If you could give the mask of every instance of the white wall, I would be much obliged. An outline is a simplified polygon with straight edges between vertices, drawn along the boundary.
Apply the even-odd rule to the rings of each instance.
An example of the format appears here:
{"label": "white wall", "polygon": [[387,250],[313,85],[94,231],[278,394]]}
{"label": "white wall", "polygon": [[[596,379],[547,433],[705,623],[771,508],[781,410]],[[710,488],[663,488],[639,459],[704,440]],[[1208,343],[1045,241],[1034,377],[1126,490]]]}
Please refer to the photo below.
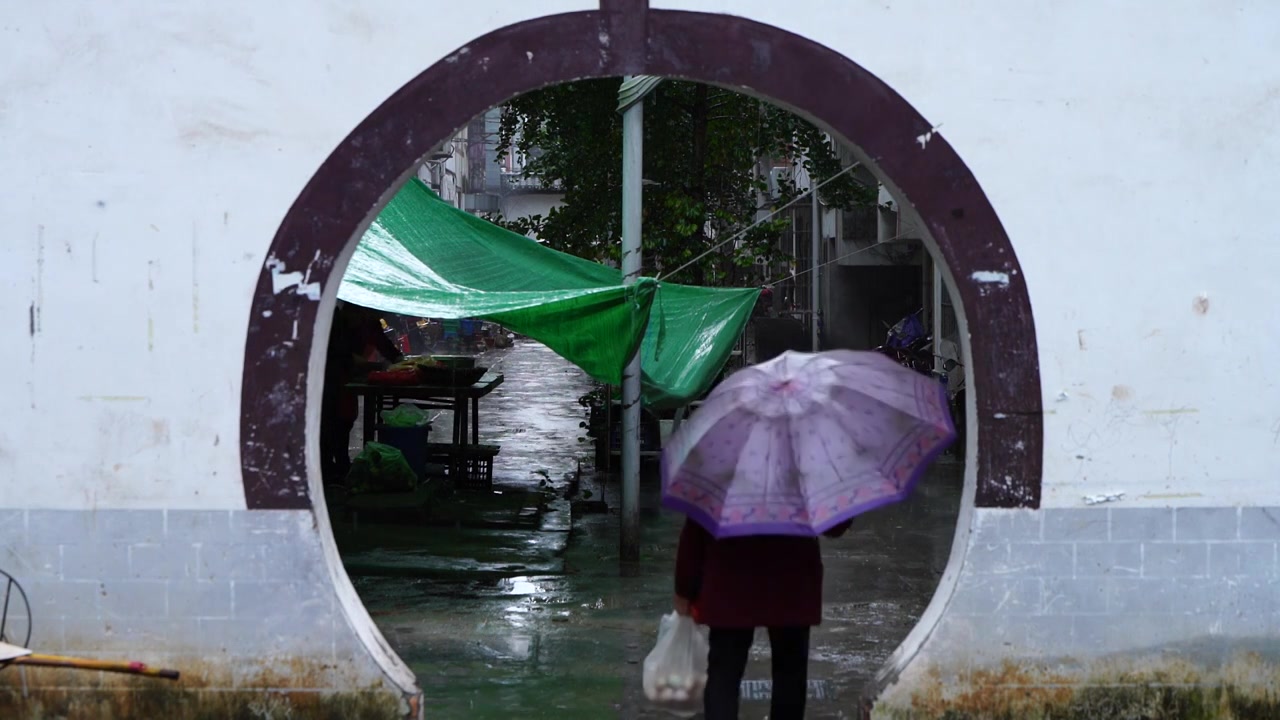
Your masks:
{"label": "white wall", "polygon": [[[226,2],[211,6],[130,1],[102,5],[26,2],[9,9],[0,44],[0,213],[7,231],[0,258],[6,282],[0,288],[0,479],[0,507],[243,507],[238,455],[239,383],[248,304],[267,246],[284,212],[324,157],[364,116],[408,79],[455,48],[421,29],[448,26],[447,38],[470,38],[526,17],[596,6],[589,0],[549,0],[464,6],[441,3]],[[1280,394],[1273,365],[1280,343],[1266,321],[1278,295],[1272,269],[1280,258],[1273,204],[1280,147],[1280,7],[1262,0],[1231,4],[1184,0],[1152,7],[1093,0],[1051,5],[1010,0],[948,5],[916,0],[887,3],[747,0],[654,0],[653,7],[734,12],[804,34],[845,53],[893,86],[934,123],[971,166],[1013,239],[1028,280],[1038,329],[1046,408],[1046,505],[1073,505],[1091,491],[1126,490],[1129,504],[1219,504],[1269,499],[1280,450]],[[924,52],[902,52],[905,37]]]}
{"label": "white wall", "polygon": [[1274,213],[1280,150],[1280,5],[1262,0],[1223,4],[1208,0],[1182,0],[1158,5],[1090,0],[1052,4],[1007,0],[947,4],[921,0],[775,3],[770,0],[653,0],[652,7],[731,12],[797,32],[843,52],[892,86],[936,125],[972,169],[1012,238],[1028,282],[1037,327],[1046,414],[1045,505],[1078,505],[1087,493],[1123,489],[1127,505],[1210,505],[1274,501],[1280,446],[1279,334],[1268,316],[1280,297],[1274,271],[1280,259],[1280,221]]}
{"label": "white wall", "polygon": [[509,220],[539,215],[546,217],[552,208],[559,206],[562,202],[563,196],[557,193],[531,193],[529,194],[511,194],[501,198],[500,205],[502,215]]}
{"label": "white wall", "polygon": [[283,2],[159,3],[131,0],[104,4],[29,2],[7,4],[0,39],[0,210],[6,237],[0,248],[0,368],[0,507],[243,508],[238,449],[240,382],[249,304],[266,251],[284,213],[325,157],[373,109],[413,76],[451,52],[456,38],[470,38],[532,16],[596,7],[590,0],[482,4]]}

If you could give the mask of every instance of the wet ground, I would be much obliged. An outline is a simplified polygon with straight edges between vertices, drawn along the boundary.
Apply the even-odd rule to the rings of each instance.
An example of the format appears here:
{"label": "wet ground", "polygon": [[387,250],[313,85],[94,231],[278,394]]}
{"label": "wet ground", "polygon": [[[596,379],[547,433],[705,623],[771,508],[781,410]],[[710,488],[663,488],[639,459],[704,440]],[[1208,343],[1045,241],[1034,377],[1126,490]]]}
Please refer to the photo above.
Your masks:
{"label": "wet ground", "polygon": [[[513,349],[488,353],[480,363],[498,367],[507,375],[504,385],[481,403],[482,441],[503,446],[494,467],[497,490],[512,496],[537,497],[543,488],[557,494],[536,520],[512,510],[514,521],[497,528],[411,528],[363,524],[354,530],[338,521],[334,526],[357,588],[388,641],[414,670],[425,693],[428,718],[651,718],[672,717],[646,706],[639,688],[641,662],[654,641],[659,617],[670,609],[675,543],[682,517],[658,509],[656,478],[648,478],[643,489],[643,562],[637,572],[623,577],[617,562],[617,515],[585,514],[568,521],[565,476],[590,460],[590,446],[578,442],[582,409],[575,400],[591,387],[585,375],[538,344],[520,343]],[[960,466],[938,466],[909,501],[865,515],[843,539],[823,542],[826,571],[824,622],[812,636],[810,718],[854,718],[863,688],[907,633],[929,601],[949,554],[960,493]],[[767,716],[768,647],[763,641],[756,646],[744,686],[743,718]],[[599,483],[587,467],[581,487],[616,509],[616,482]]]}

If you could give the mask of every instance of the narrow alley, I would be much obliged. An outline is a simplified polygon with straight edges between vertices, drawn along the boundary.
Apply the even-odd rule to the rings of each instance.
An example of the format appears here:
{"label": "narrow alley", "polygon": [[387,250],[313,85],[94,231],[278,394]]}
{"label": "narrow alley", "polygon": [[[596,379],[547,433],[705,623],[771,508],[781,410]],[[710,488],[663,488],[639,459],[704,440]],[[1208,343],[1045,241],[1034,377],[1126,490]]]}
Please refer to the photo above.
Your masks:
{"label": "narrow alley", "polygon": [[[601,500],[616,509],[616,482],[601,482],[590,467],[590,444],[578,442],[585,414],[576,399],[592,388],[584,373],[539,344],[523,340],[511,349],[488,352],[479,362],[505,373],[507,381],[481,405],[483,441],[503,446],[495,464],[495,493],[554,496],[537,515],[516,511],[510,520],[424,528],[334,522],[340,546],[358,592],[391,645],[415,672],[424,693],[429,718],[667,718],[666,713],[648,708],[640,690],[641,663],[654,642],[659,617],[670,610],[675,543],[683,517],[658,508],[658,481],[653,466],[643,484],[643,560],[637,575],[624,578],[617,567],[617,515],[610,513],[578,513],[569,521],[568,482],[581,457],[584,477],[574,497]],[[950,551],[961,486],[960,465],[937,465],[909,501],[861,517],[843,539],[825,542],[825,620],[812,639],[809,718],[855,718],[861,690],[911,628],[929,601]],[[768,642],[757,642],[743,687],[743,717],[762,718],[768,712]]]}

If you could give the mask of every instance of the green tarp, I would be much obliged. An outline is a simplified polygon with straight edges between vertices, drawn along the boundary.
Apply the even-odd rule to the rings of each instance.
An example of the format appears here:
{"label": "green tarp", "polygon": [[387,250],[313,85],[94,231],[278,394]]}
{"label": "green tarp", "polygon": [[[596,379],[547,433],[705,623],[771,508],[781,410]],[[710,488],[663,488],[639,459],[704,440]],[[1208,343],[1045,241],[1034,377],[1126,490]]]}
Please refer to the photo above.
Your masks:
{"label": "green tarp", "polygon": [[620,271],[544,247],[539,243],[448,205],[416,178],[400,190],[361,238],[338,291],[340,300],[413,317],[487,319],[542,342],[601,382],[620,384],[623,366],[638,345],[641,349],[644,400],[654,408],[684,404],[704,393],[724,365],[756,302],[759,290],[691,287],[644,278],[628,288],[622,285]]}

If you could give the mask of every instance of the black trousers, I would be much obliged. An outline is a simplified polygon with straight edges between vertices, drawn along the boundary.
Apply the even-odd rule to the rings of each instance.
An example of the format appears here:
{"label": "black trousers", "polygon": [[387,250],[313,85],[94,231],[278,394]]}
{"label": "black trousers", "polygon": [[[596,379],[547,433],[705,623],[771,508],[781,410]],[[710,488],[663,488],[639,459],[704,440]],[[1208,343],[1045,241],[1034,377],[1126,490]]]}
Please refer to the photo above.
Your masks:
{"label": "black trousers", "polygon": [[[754,637],[754,629],[719,629],[712,627],[710,631],[710,647],[708,665],[708,678],[704,696],[704,708],[705,720],[737,720],[742,681]],[[777,627],[768,629],[772,658],[772,690],[770,720],[801,720],[805,713],[810,627]]]}
{"label": "black trousers", "polygon": [[321,414],[320,441],[322,479],[325,485],[342,484],[351,466],[350,453],[350,436],[355,423],[355,418],[347,419],[342,417],[338,391],[331,391],[326,385],[326,391],[322,397]]}

